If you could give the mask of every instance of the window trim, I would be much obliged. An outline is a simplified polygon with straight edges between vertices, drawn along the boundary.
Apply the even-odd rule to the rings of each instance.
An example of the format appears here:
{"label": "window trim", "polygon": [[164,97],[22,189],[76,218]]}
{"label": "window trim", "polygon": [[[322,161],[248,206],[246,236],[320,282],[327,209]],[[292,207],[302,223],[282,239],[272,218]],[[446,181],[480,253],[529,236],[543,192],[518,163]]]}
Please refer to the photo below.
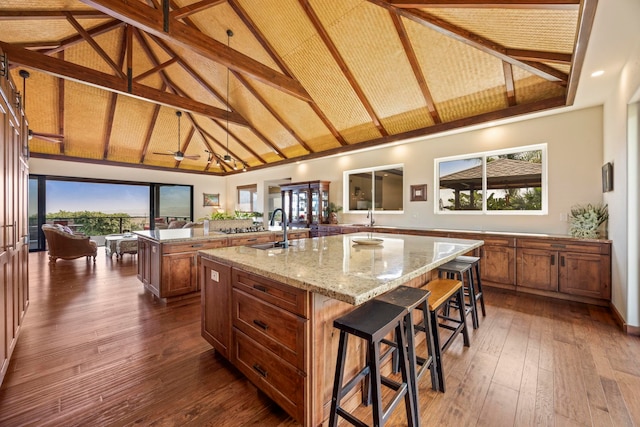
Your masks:
{"label": "window trim", "polygon": [[[434,158],[434,183],[433,187],[434,203],[434,215],[532,215],[537,216],[548,215],[548,196],[549,192],[548,177],[548,143],[541,143],[530,145],[506,148],[502,149],[464,154],[446,157]],[[517,152],[531,151],[542,150],[542,170],[541,174],[542,202],[541,210],[487,210],[487,193],[486,158],[499,155],[509,154]],[[462,211],[448,210],[440,210],[438,201],[440,200],[439,175],[439,167],[440,163],[448,161],[461,160],[472,158],[481,158],[482,164],[482,210],[466,210]]]}
{"label": "window trim", "polygon": [[[375,207],[371,209],[376,215],[381,214],[404,214],[406,202],[406,192],[404,180],[404,171],[405,167],[404,163],[399,163],[395,164],[391,164],[373,167],[355,169],[343,171],[343,199],[344,213],[357,214],[367,213],[367,210],[349,210],[349,180],[348,178],[350,174],[354,174],[368,172],[372,173],[372,181],[373,185],[372,192],[372,198],[375,197],[375,172],[388,169],[401,168],[403,172],[402,193],[402,210],[376,210]],[[372,201],[373,206],[375,206],[375,198]]]}

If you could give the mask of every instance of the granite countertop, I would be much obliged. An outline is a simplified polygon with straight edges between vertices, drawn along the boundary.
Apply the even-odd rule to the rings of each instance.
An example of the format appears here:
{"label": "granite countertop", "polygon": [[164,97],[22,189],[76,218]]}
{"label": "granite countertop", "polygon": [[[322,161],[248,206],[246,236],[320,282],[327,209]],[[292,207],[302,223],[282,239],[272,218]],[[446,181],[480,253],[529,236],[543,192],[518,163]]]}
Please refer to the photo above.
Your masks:
{"label": "granite countertop", "polygon": [[[134,231],[135,234],[161,243],[174,243],[195,241],[202,240],[214,240],[218,238],[223,238],[237,236],[247,237],[267,235],[282,235],[282,230],[269,230],[252,232],[234,233],[225,233],[217,231],[211,231],[207,234],[204,233],[204,228],[195,228],[163,229]],[[294,231],[308,231],[310,229],[304,228],[298,228]],[[294,229],[288,229],[290,233]]]}
{"label": "granite countertop", "polygon": [[[348,234],[290,241],[290,248],[255,249],[249,246],[231,247],[198,251],[200,256],[254,273],[294,287],[314,292],[352,304],[357,305],[413,279],[453,259],[458,256],[482,245],[484,241],[434,237],[376,233],[373,237],[368,233]],[[374,237],[384,240],[380,246],[355,244],[358,239],[365,239]]]}

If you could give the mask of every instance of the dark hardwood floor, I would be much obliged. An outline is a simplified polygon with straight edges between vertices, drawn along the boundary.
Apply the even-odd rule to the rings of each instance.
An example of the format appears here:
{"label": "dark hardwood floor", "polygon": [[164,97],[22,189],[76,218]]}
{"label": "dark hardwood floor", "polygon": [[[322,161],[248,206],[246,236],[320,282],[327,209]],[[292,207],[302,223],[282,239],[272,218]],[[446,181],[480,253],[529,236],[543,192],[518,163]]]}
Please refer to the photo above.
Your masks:
{"label": "dark hardwood floor", "polygon": [[[136,278],[136,258],[128,255],[121,261],[107,259],[101,247],[96,264],[80,259],[48,265],[46,253],[30,253],[30,286],[31,304],[7,375],[0,389],[0,426],[67,426],[140,425],[291,426],[296,424],[214,351],[200,336],[200,304],[198,299],[167,305],[154,301]],[[463,348],[459,339],[445,354],[447,393],[431,392],[427,374],[421,382],[420,397],[422,426],[509,426],[552,425],[640,426],[640,338],[624,335],[615,325],[608,309],[486,288],[487,314],[478,330],[471,332],[471,348]],[[404,425],[401,404],[391,425]]]}

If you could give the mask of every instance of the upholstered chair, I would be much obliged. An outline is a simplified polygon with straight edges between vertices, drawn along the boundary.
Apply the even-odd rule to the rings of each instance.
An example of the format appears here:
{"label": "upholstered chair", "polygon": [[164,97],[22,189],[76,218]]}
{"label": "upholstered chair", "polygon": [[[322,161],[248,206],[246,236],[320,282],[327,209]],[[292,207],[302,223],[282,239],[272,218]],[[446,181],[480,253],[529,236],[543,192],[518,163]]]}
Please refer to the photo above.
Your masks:
{"label": "upholstered chair", "polygon": [[81,235],[76,235],[65,229],[59,225],[44,224],[42,227],[47,243],[49,254],[49,259],[50,263],[55,263],[58,258],[69,260],[85,256],[86,258],[93,257],[94,263],[97,255],[97,243],[87,236]]}

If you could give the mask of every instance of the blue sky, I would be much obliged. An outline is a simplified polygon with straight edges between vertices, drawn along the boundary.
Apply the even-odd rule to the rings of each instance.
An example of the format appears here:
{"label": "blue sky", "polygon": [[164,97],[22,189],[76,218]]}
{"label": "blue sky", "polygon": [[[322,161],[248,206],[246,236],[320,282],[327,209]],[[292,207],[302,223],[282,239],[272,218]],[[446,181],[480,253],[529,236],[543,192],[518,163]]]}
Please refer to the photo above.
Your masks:
{"label": "blue sky", "polygon": [[78,211],[88,211],[109,213],[128,213],[132,215],[146,215],[149,210],[149,187],[143,186],[93,183],[58,181],[48,180],[46,190],[46,201],[47,213],[55,213],[61,210],[73,212]]}

